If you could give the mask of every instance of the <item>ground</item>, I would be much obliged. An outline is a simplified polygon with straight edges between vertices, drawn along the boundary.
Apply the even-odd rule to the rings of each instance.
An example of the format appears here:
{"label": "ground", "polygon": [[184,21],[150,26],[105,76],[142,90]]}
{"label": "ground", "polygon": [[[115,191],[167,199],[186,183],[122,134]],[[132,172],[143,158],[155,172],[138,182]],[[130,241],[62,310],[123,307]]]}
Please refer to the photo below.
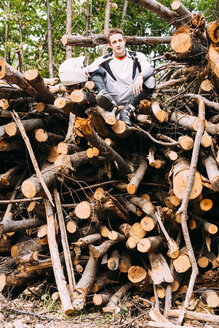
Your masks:
{"label": "ground", "polygon": [[[144,328],[149,327],[146,321],[150,320],[148,313],[149,308],[144,309],[139,307],[137,312],[133,311],[133,306],[129,307],[132,303],[127,300],[126,303],[121,304],[121,313],[118,315],[105,314],[100,310],[102,309],[96,310],[96,308],[89,307],[89,311],[78,314],[71,317],[67,317],[63,314],[59,303],[55,303],[46,297],[44,300],[30,300],[19,297],[13,300],[6,298],[0,294],[0,328],[105,328],[132,328],[130,327],[139,328]],[[193,321],[186,320],[185,325],[196,328],[198,327],[209,328],[218,328],[218,325],[210,324],[192,320]]]}

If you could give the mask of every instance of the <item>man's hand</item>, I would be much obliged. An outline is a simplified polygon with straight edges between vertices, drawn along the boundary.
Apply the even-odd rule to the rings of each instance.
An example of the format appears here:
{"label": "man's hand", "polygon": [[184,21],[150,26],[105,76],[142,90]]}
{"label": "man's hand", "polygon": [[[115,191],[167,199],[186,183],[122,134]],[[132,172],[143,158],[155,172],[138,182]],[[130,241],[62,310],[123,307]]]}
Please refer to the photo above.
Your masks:
{"label": "man's hand", "polygon": [[140,94],[140,93],[143,89],[142,85],[143,87],[143,84],[144,78],[142,74],[139,74],[134,83],[133,88],[133,93],[134,93],[138,95]]}

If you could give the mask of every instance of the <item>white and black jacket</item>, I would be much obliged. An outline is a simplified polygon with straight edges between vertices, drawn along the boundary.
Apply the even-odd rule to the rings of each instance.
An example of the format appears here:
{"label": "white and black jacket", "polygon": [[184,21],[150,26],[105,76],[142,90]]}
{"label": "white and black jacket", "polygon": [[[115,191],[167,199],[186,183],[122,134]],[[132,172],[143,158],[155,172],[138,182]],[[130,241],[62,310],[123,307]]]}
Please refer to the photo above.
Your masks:
{"label": "white and black jacket", "polygon": [[140,72],[144,77],[144,82],[147,88],[151,89],[155,89],[155,80],[153,76],[154,70],[143,53],[140,52],[126,51],[126,55],[122,58],[116,57],[113,53],[108,55],[97,58],[92,64],[88,66],[88,72],[90,75],[101,68],[101,72],[103,73],[104,81],[106,88],[111,96],[112,96],[117,105],[124,105],[129,100],[133,93],[132,91],[134,82]]}

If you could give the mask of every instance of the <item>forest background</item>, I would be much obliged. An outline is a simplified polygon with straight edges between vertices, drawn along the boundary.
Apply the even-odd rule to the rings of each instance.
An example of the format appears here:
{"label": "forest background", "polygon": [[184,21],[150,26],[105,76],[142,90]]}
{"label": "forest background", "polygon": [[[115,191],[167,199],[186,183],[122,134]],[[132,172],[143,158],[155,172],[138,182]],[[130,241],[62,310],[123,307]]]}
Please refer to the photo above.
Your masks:
{"label": "forest background", "polygon": [[[66,49],[61,40],[62,36],[69,31],[69,25],[67,25],[67,13],[72,6],[71,25],[71,35],[83,35],[103,33],[105,21],[105,10],[109,0],[34,0],[9,0],[11,1],[0,0],[0,57],[4,57],[8,63],[22,72],[36,67],[43,77],[52,77],[57,76],[58,69],[60,65],[66,58]],[[110,20],[109,27],[121,27],[124,31],[125,35],[148,36],[163,36],[172,35],[174,27],[146,9],[127,0],[117,0],[110,2]],[[181,2],[192,12],[198,12],[203,14],[209,22],[218,18],[219,14],[219,0],[195,0],[182,0]],[[155,57],[161,55],[166,51],[170,50],[168,44],[161,44],[154,46],[133,46],[129,49],[141,51],[147,55]],[[93,48],[72,47],[72,57],[76,57],[84,54],[90,63],[95,57],[101,54],[101,46]],[[169,9],[173,0],[161,0],[160,2]]]}

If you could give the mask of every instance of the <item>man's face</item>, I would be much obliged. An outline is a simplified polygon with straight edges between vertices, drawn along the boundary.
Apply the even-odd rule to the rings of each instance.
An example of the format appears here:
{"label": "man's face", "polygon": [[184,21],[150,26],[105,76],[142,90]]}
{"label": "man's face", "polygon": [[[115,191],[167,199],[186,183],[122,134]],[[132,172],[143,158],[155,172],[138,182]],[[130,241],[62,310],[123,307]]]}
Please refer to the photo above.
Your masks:
{"label": "man's face", "polygon": [[109,45],[112,49],[115,55],[116,56],[121,57],[125,55],[125,45],[126,43],[124,38],[122,34],[118,33],[119,34],[114,34],[110,36],[109,41],[110,41]]}

